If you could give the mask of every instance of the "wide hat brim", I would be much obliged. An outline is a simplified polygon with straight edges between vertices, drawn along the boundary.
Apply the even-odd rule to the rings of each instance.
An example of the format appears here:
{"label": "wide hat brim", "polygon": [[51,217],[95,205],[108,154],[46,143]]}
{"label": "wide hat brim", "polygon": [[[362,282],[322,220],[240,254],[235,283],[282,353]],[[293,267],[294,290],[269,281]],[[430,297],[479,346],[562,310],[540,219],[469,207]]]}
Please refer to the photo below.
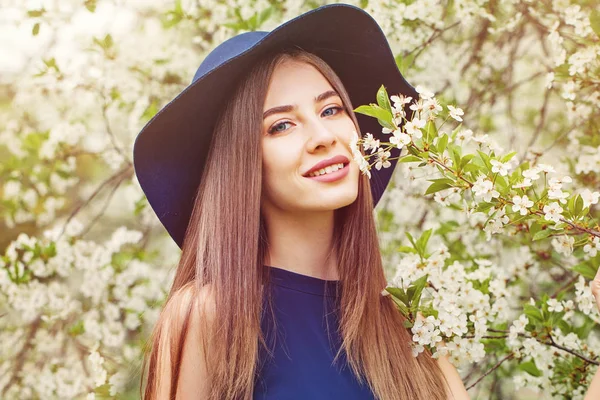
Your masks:
{"label": "wide hat brim", "polygon": [[[295,45],[322,58],[341,79],[354,107],[373,102],[382,83],[390,94],[402,94],[418,98],[417,92],[403,77],[398,69],[392,52],[383,32],[375,20],[365,11],[357,7],[344,4],[331,4],[314,9],[286,22],[270,32],[248,32],[234,37],[222,43],[209,54],[199,68],[191,84],[165,106],[146,124],[135,140],[133,151],[134,168],[140,185],[156,215],[178,246],[182,246],[219,109],[224,105],[239,79],[261,55],[278,48]],[[391,159],[391,167],[371,170],[371,189],[375,206],[387,187],[397,162]],[[381,127],[375,118],[356,114],[362,134],[369,132],[383,141],[389,141],[388,137],[381,133]],[[399,156],[399,149],[392,149],[391,158]]]}

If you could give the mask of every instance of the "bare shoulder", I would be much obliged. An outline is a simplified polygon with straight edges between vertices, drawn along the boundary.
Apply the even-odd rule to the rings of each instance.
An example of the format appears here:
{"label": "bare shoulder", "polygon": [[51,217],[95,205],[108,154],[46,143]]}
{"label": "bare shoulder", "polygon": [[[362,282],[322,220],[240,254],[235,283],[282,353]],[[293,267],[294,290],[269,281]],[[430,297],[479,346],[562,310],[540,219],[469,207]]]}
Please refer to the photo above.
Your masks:
{"label": "bare shoulder", "polygon": [[162,326],[157,371],[157,400],[170,399],[171,375],[173,368],[171,356],[177,353],[176,349],[181,348],[181,357],[179,365],[179,377],[177,383],[177,399],[202,398],[199,394],[207,395],[209,387],[207,362],[210,358],[205,349],[210,347],[205,341],[207,327],[211,326],[215,318],[215,305],[212,287],[207,285],[197,289],[195,282],[190,282],[181,288],[170,297],[165,305],[159,322]]}
{"label": "bare shoulder", "polygon": [[454,366],[450,361],[446,355],[438,357],[438,364],[443,374],[447,381],[448,385],[448,399],[457,400],[469,400],[470,398],[465,387],[463,382],[458,372]]}
{"label": "bare shoulder", "polygon": [[193,310],[190,321],[190,325],[196,325],[201,316],[210,320],[214,320],[215,312],[215,301],[213,288],[211,284],[207,284],[200,288],[192,281],[179,289],[169,300],[167,306],[173,308],[174,316],[184,322],[189,306]]}

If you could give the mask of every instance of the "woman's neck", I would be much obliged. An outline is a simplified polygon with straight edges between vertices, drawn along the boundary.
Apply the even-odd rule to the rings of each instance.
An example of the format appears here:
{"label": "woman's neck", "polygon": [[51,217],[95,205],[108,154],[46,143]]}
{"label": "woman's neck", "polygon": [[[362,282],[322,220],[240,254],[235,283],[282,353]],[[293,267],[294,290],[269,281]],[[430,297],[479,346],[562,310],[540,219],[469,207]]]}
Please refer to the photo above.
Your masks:
{"label": "woman's neck", "polygon": [[337,259],[334,248],[332,250],[334,225],[334,210],[329,211],[305,213],[301,215],[288,213],[279,213],[271,212],[265,218],[266,227],[269,244],[264,264],[322,279],[331,280],[338,280]]}

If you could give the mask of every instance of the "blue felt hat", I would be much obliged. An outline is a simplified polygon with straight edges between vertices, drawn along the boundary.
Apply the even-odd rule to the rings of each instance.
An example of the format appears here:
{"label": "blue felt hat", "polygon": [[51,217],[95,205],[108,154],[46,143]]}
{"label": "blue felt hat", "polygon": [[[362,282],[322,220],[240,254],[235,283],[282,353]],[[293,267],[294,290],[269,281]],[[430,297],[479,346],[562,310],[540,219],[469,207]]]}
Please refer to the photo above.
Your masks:
{"label": "blue felt hat", "polygon": [[[243,75],[251,64],[266,52],[292,45],[296,45],[322,58],[341,79],[354,107],[373,102],[379,87],[383,84],[390,94],[403,94],[418,99],[418,93],[402,76],[383,32],[374,19],[362,9],[350,5],[337,3],[323,6],[305,13],[279,26],[270,32],[259,31],[243,33],[226,40],[209,53],[202,62],[189,85],[153,117],[137,136],[133,150],[134,169],[140,184],[154,212],[178,246],[182,246],[219,109],[224,105],[236,82],[235,78]],[[371,171],[371,187],[374,204],[378,203],[389,182],[397,160],[390,160],[392,167]],[[376,119],[357,114],[361,133],[369,132],[383,141],[388,141]],[[399,156],[399,149],[392,149],[391,158]]]}

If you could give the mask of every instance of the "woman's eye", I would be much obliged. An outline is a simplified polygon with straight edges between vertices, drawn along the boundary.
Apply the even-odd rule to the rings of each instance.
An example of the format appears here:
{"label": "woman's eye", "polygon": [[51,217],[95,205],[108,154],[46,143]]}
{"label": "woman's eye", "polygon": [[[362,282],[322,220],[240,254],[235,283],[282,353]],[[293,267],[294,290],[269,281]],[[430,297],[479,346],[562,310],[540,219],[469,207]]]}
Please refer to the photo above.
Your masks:
{"label": "woman's eye", "polygon": [[[291,124],[292,123],[285,121],[287,122],[281,122],[277,124],[272,126],[268,131],[269,134],[272,134],[276,132],[282,132],[286,130],[285,127],[287,124]],[[330,116],[335,115],[344,110],[342,109],[344,108],[337,106],[332,106],[323,111],[322,115],[326,116]]]}
{"label": "woman's eye", "polygon": [[281,132],[285,129],[276,129],[279,127],[286,126],[284,125],[291,123],[289,122],[282,122],[272,126],[269,130],[268,133],[271,134],[275,132]]}
{"label": "woman's eye", "polygon": [[[325,110],[324,110],[323,114],[326,114],[326,116],[329,116],[334,115],[338,113],[342,110],[342,108],[338,106],[333,106],[335,107],[330,107]],[[335,110],[338,112],[332,113],[334,114],[330,113],[327,114],[326,113],[331,110]]]}

